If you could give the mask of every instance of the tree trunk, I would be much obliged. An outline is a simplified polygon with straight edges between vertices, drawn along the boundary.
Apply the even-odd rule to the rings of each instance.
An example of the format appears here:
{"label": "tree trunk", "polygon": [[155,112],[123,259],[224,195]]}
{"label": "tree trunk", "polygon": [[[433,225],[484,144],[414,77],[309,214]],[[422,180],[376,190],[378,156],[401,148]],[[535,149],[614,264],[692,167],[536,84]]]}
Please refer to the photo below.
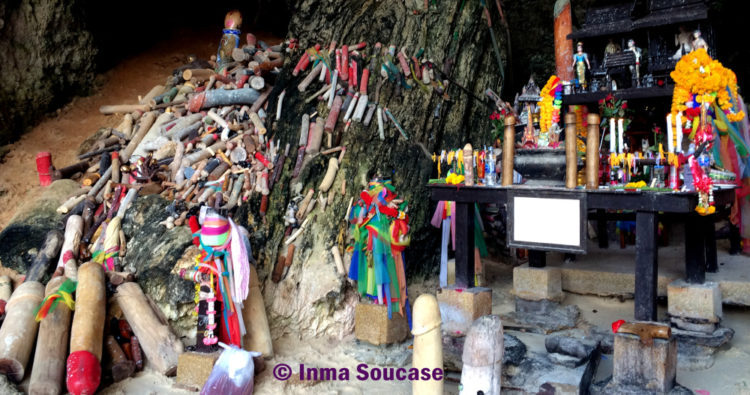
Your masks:
{"label": "tree trunk", "polygon": [[[289,201],[303,191],[313,188],[317,199],[330,156],[314,156],[296,179],[292,177],[303,114],[319,113],[318,122],[323,122],[330,111],[323,102],[305,103],[305,97],[324,86],[316,79],[303,94],[296,87],[313,67],[293,78],[292,71],[304,50],[318,43],[326,50],[333,39],[340,45],[351,45],[364,41],[369,45],[361,51],[370,56],[377,41],[385,48],[392,43],[399,50],[404,46],[409,57],[424,47],[424,58],[432,60],[438,70],[452,63],[447,76],[450,80],[446,99],[431,87],[424,90],[412,79],[413,89],[396,88],[396,84],[386,81],[379,93],[379,104],[390,111],[409,136],[407,141],[390,122],[386,126],[384,142],[379,139],[377,122],[374,118],[368,127],[354,122],[346,132],[340,119],[335,131],[342,133],[341,144],[347,148],[331,189],[336,195],[322,213],[317,204],[309,216],[315,216],[295,242],[298,251],[285,279],[276,284],[266,280],[264,291],[274,334],[285,328],[312,335],[323,333],[339,335],[351,330],[351,320],[336,320],[337,314],[351,314],[354,309],[342,308],[354,299],[343,294],[346,281],[338,276],[331,250],[332,245],[345,243],[348,225],[344,218],[350,198],[356,199],[374,173],[391,178],[400,195],[408,201],[412,241],[406,252],[407,273],[412,277],[418,273],[434,273],[437,269],[438,232],[428,224],[435,206],[429,199],[427,181],[436,175],[435,166],[428,154],[444,149],[462,146],[468,142],[477,148],[493,142],[489,117],[493,110],[483,93],[488,87],[497,92],[501,83],[487,24],[479,1],[437,2],[426,12],[422,1],[391,1],[357,0],[342,2],[311,0],[297,0],[293,7],[288,36],[298,38],[302,50],[289,56],[270,96],[268,114],[273,114],[279,94],[285,89],[282,117],[267,133],[284,146],[287,142],[293,147],[286,160],[280,180],[273,188],[263,226],[257,212],[260,199],[253,199],[251,205],[242,205],[236,216],[240,222],[255,230],[253,244],[262,253],[259,271],[262,279],[269,276],[283,246],[285,229],[282,217]],[[368,91],[371,102],[382,78],[378,70],[372,70]],[[496,22],[494,27],[501,54],[507,48],[505,35]],[[341,194],[341,185],[346,179],[346,195]],[[495,11],[493,18],[500,21]]]}

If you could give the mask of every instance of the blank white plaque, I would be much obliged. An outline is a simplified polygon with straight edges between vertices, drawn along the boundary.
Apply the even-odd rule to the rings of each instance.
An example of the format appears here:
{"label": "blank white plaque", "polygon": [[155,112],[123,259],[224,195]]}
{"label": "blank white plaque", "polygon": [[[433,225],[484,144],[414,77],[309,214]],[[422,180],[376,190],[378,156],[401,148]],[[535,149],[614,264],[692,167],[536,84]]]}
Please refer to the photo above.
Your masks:
{"label": "blank white plaque", "polygon": [[581,204],[578,199],[548,198],[513,196],[513,243],[529,243],[576,247],[581,246]]}

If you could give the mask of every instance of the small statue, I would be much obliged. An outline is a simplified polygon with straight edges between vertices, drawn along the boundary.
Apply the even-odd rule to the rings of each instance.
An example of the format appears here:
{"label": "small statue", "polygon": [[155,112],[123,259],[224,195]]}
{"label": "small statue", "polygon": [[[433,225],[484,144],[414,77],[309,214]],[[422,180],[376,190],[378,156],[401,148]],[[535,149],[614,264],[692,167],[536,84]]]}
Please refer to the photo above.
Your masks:
{"label": "small statue", "polygon": [[654,83],[653,76],[652,74],[647,74],[643,76],[643,81],[642,83],[644,87],[648,88],[653,87]]}
{"label": "small statue", "polygon": [[587,53],[583,52],[583,43],[578,41],[577,46],[577,51],[574,57],[574,61],[573,65],[575,69],[577,81],[577,86],[579,86],[585,91],[587,87],[586,74],[586,70],[591,68],[590,65]]}
{"label": "small statue", "polygon": [[626,50],[634,53],[635,57],[635,65],[629,66],[630,71],[631,75],[635,82],[634,85],[640,88],[640,61],[642,57],[642,49],[635,46],[635,41],[632,39],[628,39],[628,47]]}
{"label": "small statue", "polygon": [[673,57],[674,60],[678,60],[684,55],[692,51],[691,38],[691,34],[683,27],[685,26],[680,26],[680,33],[675,35],[675,44],[678,48]]}
{"label": "small statue", "polygon": [[239,47],[240,39],[240,29],[242,21],[242,17],[239,11],[234,10],[227,13],[225,17],[223,33],[218,50],[217,57],[218,70],[222,70],[228,63],[232,62],[232,53],[234,49]]}
{"label": "small statue", "polygon": [[645,157],[649,157],[650,153],[651,155],[649,139],[647,137],[643,137],[641,141],[641,147],[642,153]]}
{"label": "small statue", "polygon": [[700,30],[695,30],[693,33],[692,50],[696,50],[702,48],[708,51],[708,46],[706,42],[702,37],[702,34]]}
{"label": "small statue", "polygon": [[619,44],[614,43],[613,39],[610,38],[608,43],[605,48],[605,58],[607,54],[612,54],[616,53],[621,52],[621,48]]}

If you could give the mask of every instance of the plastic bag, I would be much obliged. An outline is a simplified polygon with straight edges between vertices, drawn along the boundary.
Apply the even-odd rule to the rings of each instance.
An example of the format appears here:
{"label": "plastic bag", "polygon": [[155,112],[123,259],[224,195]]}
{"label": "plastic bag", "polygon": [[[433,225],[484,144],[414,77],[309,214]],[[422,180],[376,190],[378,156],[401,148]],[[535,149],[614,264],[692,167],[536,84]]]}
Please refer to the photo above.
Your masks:
{"label": "plastic bag", "polygon": [[231,346],[220,343],[224,350],[215,364],[207,381],[200,392],[201,395],[223,394],[221,395],[252,395],[254,386],[254,366],[253,357],[261,356],[261,353],[255,352],[250,352]]}

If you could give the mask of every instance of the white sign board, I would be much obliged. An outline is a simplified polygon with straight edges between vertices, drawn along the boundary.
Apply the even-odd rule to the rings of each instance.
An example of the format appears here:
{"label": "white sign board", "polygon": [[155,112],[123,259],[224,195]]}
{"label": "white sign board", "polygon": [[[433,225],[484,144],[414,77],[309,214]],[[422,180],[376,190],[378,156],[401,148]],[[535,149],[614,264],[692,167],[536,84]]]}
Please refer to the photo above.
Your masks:
{"label": "white sign board", "polygon": [[568,197],[561,197],[557,194],[550,196],[524,196],[524,194],[513,194],[509,200],[509,215],[510,229],[509,246],[542,250],[573,252],[585,252],[584,228],[586,212],[584,198],[574,194]]}

